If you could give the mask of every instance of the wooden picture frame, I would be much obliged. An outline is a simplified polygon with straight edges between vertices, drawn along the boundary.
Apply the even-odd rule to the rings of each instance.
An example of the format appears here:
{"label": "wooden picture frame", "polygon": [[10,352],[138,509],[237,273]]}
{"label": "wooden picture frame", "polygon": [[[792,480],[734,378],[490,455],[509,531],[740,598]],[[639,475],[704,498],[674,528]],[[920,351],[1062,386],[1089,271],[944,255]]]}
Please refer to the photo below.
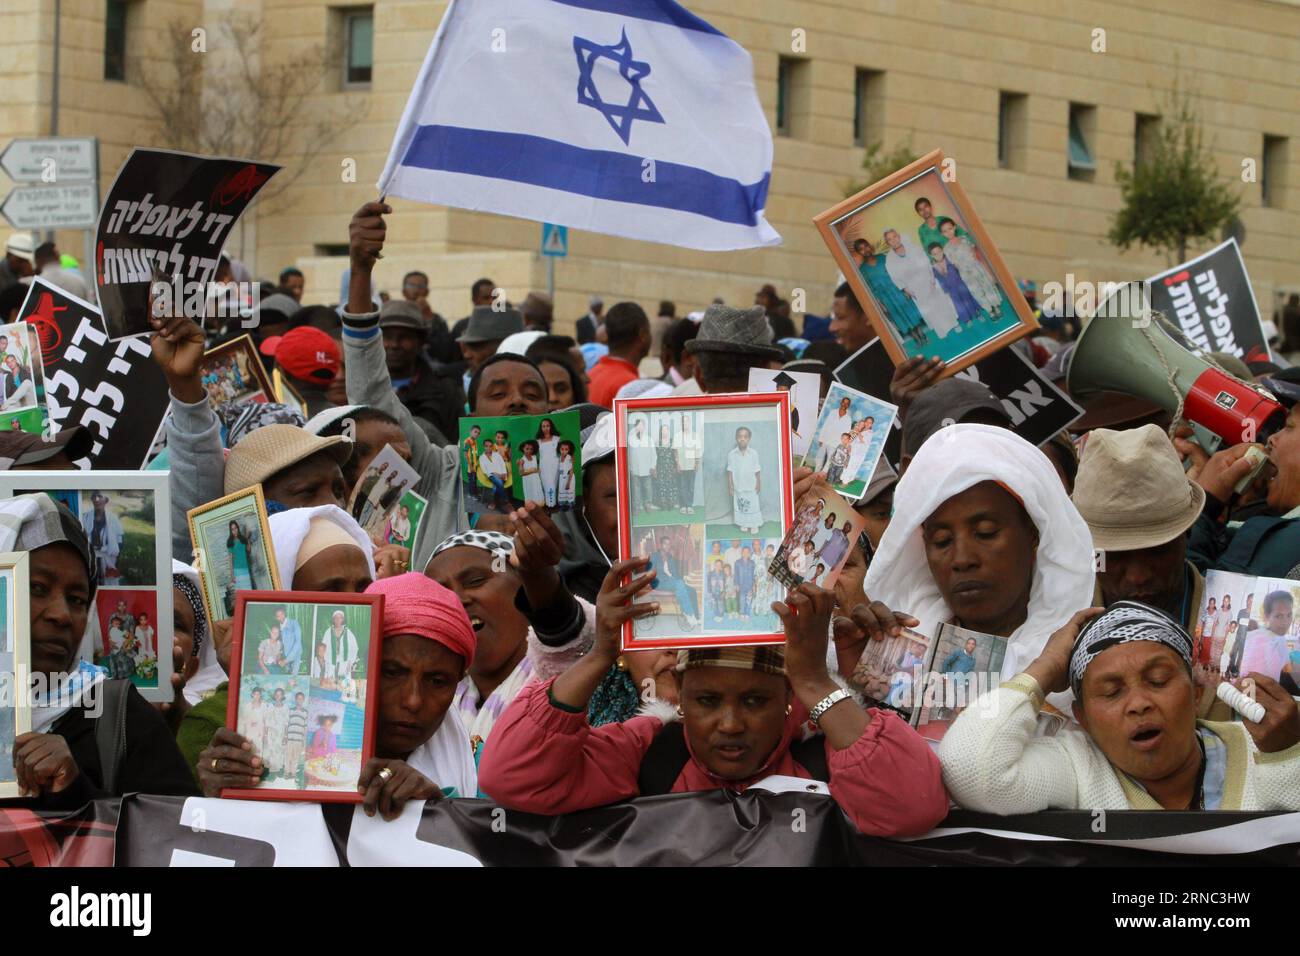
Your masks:
{"label": "wooden picture frame", "polygon": [[[97,581],[82,654],[108,668],[111,677],[129,677],[142,697],[153,704],[173,701],[173,591],[169,473],[165,471],[31,471],[0,471],[0,499],[39,491],[68,505],[84,526],[95,524],[93,492],[105,492],[104,537],[109,546],[98,550],[88,530]],[[114,634],[113,618],[120,619]]]}
{"label": "wooden picture frame", "polygon": [[[814,217],[813,222],[896,366],[915,356],[944,358],[947,377],[989,354],[1033,333],[1039,326],[1017,284],[957,179],[948,172],[956,166],[937,149]],[[928,201],[934,228],[920,213]],[[940,247],[939,263],[932,252],[934,244]]]}
{"label": "wooden picture frame", "polygon": [[[271,402],[277,393],[262,361],[251,335],[246,334],[205,351],[200,368],[200,376],[210,405],[214,410],[226,402],[239,402],[258,401],[257,396],[260,392],[262,402]],[[213,385],[208,378],[216,372],[216,367],[225,360],[237,356],[243,357],[244,371],[248,372],[252,382],[256,383],[256,388],[249,388],[247,382],[243,382],[244,387],[232,394],[227,393],[219,396],[212,391]],[[220,388],[226,384],[226,378],[221,376]],[[229,383],[233,389],[238,387],[238,383]],[[239,376],[243,379],[243,370]]]}
{"label": "wooden picture frame", "polygon": [[[616,484],[620,559],[646,552],[656,570],[669,579],[640,598],[660,602],[661,613],[623,626],[622,648],[627,651],[784,643],[784,630],[769,604],[786,593],[765,571],[788,529],[793,511],[788,392],[760,394],[728,394],[616,400],[614,411]],[[644,429],[637,425],[644,419],[661,441],[650,449],[657,461],[665,428],[676,451],[678,494],[663,480],[649,495],[657,507],[647,509]],[[711,556],[724,560],[722,575],[729,574],[748,548],[755,572],[748,605],[738,585],[734,615],[724,593],[721,609],[713,595],[707,570]],[[755,489],[727,489],[732,450],[749,460],[748,451],[757,456]],[[729,515],[731,521],[707,520],[710,512]],[[749,431],[745,450],[739,449],[741,428]],[[659,568],[653,555],[661,553],[665,568]],[[766,554],[763,560],[753,553],[756,547]],[[647,548],[652,542],[660,546],[652,554]],[[740,522],[758,521],[758,529]],[[770,475],[775,487],[762,481]],[[669,498],[676,506],[662,507]]]}
{"label": "wooden picture frame", "polygon": [[30,645],[30,591],[28,565],[29,552],[0,552],[0,630],[0,674],[10,681],[7,700],[0,701],[0,799],[20,797],[19,788],[12,763],[13,741],[18,736],[31,731],[31,696],[26,690],[30,685],[31,666]]}
{"label": "wooden picture frame", "polygon": [[[377,720],[380,649],[384,594],[289,591],[238,593],[233,626],[226,725],[245,736],[239,717],[242,686],[249,692],[271,690],[272,696],[279,687],[304,688],[285,692],[284,702],[290,711],[298,693],[305,693],[306,727],[300,755],[293,753],[287,738],[283,741],[285,753],[277,774],[272,751],[254,744],[267,769],[267,780],[282,779],[291,759],[300,758],[303,787],[265,786],[222,790],[221,798],[359,804],[362,800],[352,773],[353,764],[357,775],[374,753]],[[264,616],[292,607],[298,620],[298,609],[313,609],[313,622],[324,609],[332,616],[343,607],[368,608],[367,646],[352,660],[347,673],[352,685],[350,698],[347,685],[341,682],[343,661],[330,656],[317,673],[306,656],[307,645],[315,646],[316,626],[302,644],[305,659],[293,673],[250,674],[248,649],[260,659],[261,647],[252,648],[248,622],[251,612]],[[346,765],[336,787],[308,786],[314,774],[331,770],[326,756],[311,756],[314,735],[310,716],[316,713],[321,729],[332,735],[334,723],[342,722],[342,730],[352,734],[347,720],[349,706],[361,710],[360,748],[338,748],[346,752]],[[357,679],[355,665],[364,659],[365,673]],[[313,769],[312,760],[326,761]],[[345,630],[359,638],[345,623]]]}
{"label": "wooden picture frame", "polygon": [[[199,575],[202,597],[210,623],[232,619],[239,588],[230,589],[238,581],[234,555],[230,557],[231,566],[228,573],[224,567],[217,569],[210,531],[212,524],[252,519],[259,534],[256,552],[247,554],[249,587],[244,590],[279,591],[282,586],[271,538],[263,490],[259,484],[222,497],[190,510],[187,517],[194,558],[194,566]],[[245,542],[245,548],[255,542]]]}

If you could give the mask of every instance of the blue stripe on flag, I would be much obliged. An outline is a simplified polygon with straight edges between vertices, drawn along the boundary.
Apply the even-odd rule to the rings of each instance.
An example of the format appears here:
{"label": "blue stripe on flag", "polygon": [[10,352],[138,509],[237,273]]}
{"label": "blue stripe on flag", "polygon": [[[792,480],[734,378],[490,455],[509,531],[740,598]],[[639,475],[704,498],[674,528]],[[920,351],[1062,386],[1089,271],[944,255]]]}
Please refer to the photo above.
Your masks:
{"label": "blue stripe on flag", "polygon": [[723,222],[754,226],[766,202],[770,173],[754,184],[746,184],[690,166],[656,160],[653,183],[642,182],[643,158],[612,151],[587,149],[532,135],[435,125],[420,125],[400,165],[481,176],[552,188],[593,198],[680,210]]}
{"label": "blue stripe on flag", "polygon": [[669,24],[680,28],[726,36],[710,24],[671,0],[553,0],[562,4],[589,10]]}

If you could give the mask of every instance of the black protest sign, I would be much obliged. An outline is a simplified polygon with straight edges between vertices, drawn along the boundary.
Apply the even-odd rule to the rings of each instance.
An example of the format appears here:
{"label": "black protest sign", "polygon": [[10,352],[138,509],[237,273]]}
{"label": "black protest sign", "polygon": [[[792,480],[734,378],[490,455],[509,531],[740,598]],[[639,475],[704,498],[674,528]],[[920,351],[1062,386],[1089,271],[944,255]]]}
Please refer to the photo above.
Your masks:
{"label": "black protest sign", "polygon": [[111,340],[149,332],[148,315],[150,289],[155,277],[168,283],[166,306],[159,306],[160,314],[184,314],[201,321],[207,302],[207,290],[216,273],[220,254],[239,216],[280,166],[152,149],[135,149],[121,168],[101,210],[96,232],[95,271],[103,324]]}
{"label": "black protest sign", "polygon": [[[1081,417],[1083,410],[1013,347],[1005,347],[986,356],[957,374],[986,385],[1001,402],[1012,424],[1013,431],[1034,445],[1040,445]],[[895,368],[878,337],[866,345],[835,370],[836,379],[849,386],[885,400],[890,400],[889,386]],[[901,426],[892,429],[886,441],[884,457],[896,470],[901,452]]]}
{"label": "black protest sign", "polygon": [[1044,376],[1031,360],[1011,346],[992,353],[958,374],[986,385],[1001,402],[1011,421],[1013,431],[1032,444],[1041,445],[1081,417],[1084,411],[1062,390]]}
{"label": "black protest sign", "polygon": [[90,455],[74,463],[78,468],[101,470],[136,470],[142,468],[168,405],[168,387],[162,371],[153,360],[149,340],[137,337],[111,342],[101,327],[100,313],[91,305],[36,277],[18,317],[33,326],[41,349],[50,432],[55,435],[60,429],[81,425],[95,439]]}
{"label": "black protest sign", "polygon": [[1175,321],[1193,345],[1207,351],[1226,352],[1248,361],[1267,361],[1271,357],[1261,324],[1259,310],[1236,239],[1229,239],[1210,252],[1145,280],[1151,308],[1164,314],[1171,323]]}

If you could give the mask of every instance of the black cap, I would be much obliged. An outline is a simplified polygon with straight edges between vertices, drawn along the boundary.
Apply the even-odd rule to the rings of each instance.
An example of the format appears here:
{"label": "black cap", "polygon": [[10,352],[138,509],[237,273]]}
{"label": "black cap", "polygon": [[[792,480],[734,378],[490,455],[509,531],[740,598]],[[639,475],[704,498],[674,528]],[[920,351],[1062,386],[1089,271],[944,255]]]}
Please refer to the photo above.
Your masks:
{"label": "black cap", "polygon": [[1300,401],[1300,367],[1292,367],[1280,371],[1262,380],[1261,384],[1271,392],[1278,401],[1289,409]]}
{"label": "black cap", "polygon": [[986,385],[961,376],[954,376],[943,380],[924,390],[911,404],[903,420],[902,451],[909,458],[914,456],[924,442],[947,424],[976,421],[1010,427],[1011,421],[1002,403]]}

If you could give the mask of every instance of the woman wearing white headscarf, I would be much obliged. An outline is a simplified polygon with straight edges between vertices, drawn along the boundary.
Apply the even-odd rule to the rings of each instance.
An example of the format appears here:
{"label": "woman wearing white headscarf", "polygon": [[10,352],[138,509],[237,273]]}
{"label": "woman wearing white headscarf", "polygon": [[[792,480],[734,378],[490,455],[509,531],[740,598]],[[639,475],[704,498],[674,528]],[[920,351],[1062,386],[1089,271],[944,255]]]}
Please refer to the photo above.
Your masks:
{"label": "woman wearing white headscarf", "polygon": [[[1041,451],[1007,429],[977,424],[956,424],[937,433],[922,445],[896,487],[893,516],[867,572],[864,589],[869,598],[896,612],[919,619],[918,631],[933,637],[942,622],[1009,638],[1001,673],[1005,679],[1019,673],[1038,656],[1051,634],[1092,603],[1094,580],[1093,552],[1090,531],[1070,500],[1051,461]],[[1068,702],[1068,696],[1058,694],[1057,708]]]}
{"label": "woman wearing white headscarf", "polygon": [[885,231],[884,237],[889,249],[886,258],[886,268],[892,281],[913,300],[926,323],[941,339],[958,326],[958,318],[950,299],[937,284],[928,255],[909,238],[892,228]]}

